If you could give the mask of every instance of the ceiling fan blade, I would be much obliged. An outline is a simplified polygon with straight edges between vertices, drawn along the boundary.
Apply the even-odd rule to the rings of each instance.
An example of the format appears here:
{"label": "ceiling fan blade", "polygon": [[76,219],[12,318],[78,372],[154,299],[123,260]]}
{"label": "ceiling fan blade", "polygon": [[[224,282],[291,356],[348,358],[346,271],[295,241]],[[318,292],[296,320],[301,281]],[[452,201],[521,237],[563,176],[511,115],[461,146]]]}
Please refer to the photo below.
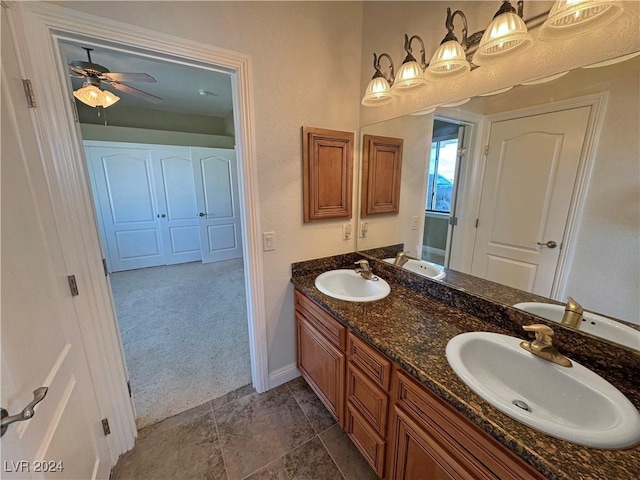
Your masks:
{"label": "ceiling fan blade", "polygon": [[145,100],[156,104],[162,102],[162,98],[156,96],[140,90],[130,86],[113,81],[114,82],[108,82],[110,86],[120,91],[136,96]]}
{"label": "ceiling fan blade", "polygon": [[156,79],[150,75],[143,73],[121,73],[109,72],[104,75],[105,80],[109,81],[126,82],[144,82],[155,83]]}
{"label": "ceiling fan blade", "polygon": [[70,64],[69,63],[69,67],[71,71],[80,75],[84,77],[85,75],[86,77],[86,72],[81,68],[77,66]]}

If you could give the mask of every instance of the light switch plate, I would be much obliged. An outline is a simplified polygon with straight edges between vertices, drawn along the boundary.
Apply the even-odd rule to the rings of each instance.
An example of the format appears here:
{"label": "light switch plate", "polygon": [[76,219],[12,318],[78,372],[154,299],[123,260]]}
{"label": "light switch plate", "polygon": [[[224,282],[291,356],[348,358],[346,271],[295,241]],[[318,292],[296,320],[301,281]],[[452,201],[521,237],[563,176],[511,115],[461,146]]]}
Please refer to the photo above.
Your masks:
{"label": "light switch plate", "polygon": [[418,218],[417,216],[412,216],[411,229],[412,230],[417,230]]}
{"label": "light switch plate", "polygon": [[273,251],[276,249],[276,245],[275,232],[263,232],[263,251]]}

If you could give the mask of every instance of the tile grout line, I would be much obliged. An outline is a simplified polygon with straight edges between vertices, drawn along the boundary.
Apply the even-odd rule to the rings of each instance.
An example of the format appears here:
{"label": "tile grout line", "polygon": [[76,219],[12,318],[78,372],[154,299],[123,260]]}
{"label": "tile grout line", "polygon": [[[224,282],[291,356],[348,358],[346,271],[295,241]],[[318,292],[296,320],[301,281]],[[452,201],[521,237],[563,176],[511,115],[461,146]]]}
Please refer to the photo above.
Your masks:
{"label": "tile grout line", "polygon": [[270,461],[244,477],[241,478],[241,480],[245,480],[260,471],[272,464],[280,460],[287,455],[296,450],[315,439],[319,435],[315,435],[310,438],[301,444],[284,453],[278,457]]}
{"label": "tile grout line", "polygon": [[300,403],[290,387],[289,382],[286,383],[286,384],[294,399],[305,416],[305,417],[313,429],[316,433],[315,437],[316,436],[329,456],[339,472],[342,478],[346,480],[346,477],[342,470],[331,453],[322,439],[320,435],[325,432],[339,424],[335,423],[320,432],[318,432],[309,419],[306,413],[300,404]]}
{"label": "tile grout line", "polygon": [[[342,477],[342,478],[346,480],[347,477],[340,467],[340,466],[325,443],[322,439],[320,435],[321,434],[318,434],[318,438],[320,441],[323,447],[327,452],[329,456],[338,470]],[[321,432],[323,433],[327,431],[331,428],[336,427],[337,423]]]}
{"label": "tile grout line", "polygon": [[221,440],[214,408],[213,407],[213,402],[209,401],[210,406],[211,414],[213,418],[219,447],[226,478],[229,479],[227,466],[226,465],[225,457]]}

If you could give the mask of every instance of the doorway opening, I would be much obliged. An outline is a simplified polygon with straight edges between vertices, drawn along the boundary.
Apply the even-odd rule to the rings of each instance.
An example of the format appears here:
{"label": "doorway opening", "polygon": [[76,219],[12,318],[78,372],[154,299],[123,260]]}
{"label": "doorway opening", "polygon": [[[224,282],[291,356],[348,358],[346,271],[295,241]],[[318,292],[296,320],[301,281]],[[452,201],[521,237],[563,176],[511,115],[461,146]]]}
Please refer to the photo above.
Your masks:
{"label": "doorway opening", "polygon": [[[61,58],[68,64],[83,57],[83,47],[92,48],[92,60],[115,72],[130,72],[152,76],[156,82],[146,80],[135,88],[122,81],[126,88],[103,81],[100,87],[121,97],[115,106],[95,108],[76,102],[94,208],[111,289],[139,429],[251,383],[252,375],[242,239],[241,197],[235,145],[231,74],[146,55],[117,45],[100,43],[84,38],[59,40]],[[71,78],[70,86],[75,92],[87,78]]]}
{"label": "doorway opening", "polygon": [[422,245],[422,259],[440,265],[448,267],[453,239],[453,228],[457,223],[456,212],[459,183],[463,169],[469,141],[471,126],[456,120],[446,118],[436,117],[434,119],[429,161],[425,205],[425,218]]}

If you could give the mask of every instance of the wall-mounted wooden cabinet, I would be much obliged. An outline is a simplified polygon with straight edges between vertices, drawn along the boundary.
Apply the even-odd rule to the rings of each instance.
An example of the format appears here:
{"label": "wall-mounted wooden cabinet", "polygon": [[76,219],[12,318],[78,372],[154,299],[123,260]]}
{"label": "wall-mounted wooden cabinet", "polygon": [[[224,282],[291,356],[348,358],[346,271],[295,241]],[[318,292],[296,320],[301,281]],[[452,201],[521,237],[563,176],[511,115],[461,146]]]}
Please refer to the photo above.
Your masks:
{"label": "wall-mounted wooden cabinet", "polygon": [[361,216],[364,217],[377,214],[395,214],[399,213],[403,139],[397,138],[368,135],[363,135],[363,141],[361,203]]}
{"label": "wall-mounted wooden cabinet", "polygon": [[351,218],[352,211],[353,152],[354,136],[353,132],[345,132],[308,127],[303,127],[303,165],[304,219],[305,223],[329,219],[344,218]]}

